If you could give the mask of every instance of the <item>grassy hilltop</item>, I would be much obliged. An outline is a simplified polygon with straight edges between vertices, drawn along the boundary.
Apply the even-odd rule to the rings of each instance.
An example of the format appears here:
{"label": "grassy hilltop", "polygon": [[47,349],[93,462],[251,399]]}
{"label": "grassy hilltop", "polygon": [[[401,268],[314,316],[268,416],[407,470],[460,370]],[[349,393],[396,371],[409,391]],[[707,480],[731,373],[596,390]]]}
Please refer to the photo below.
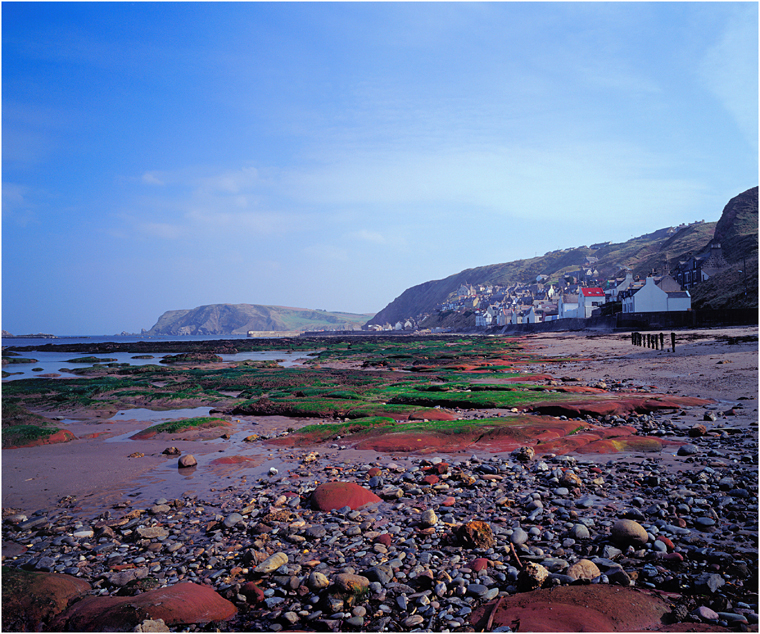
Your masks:
{"label": "grassy hilltop", "polygon": [[[583,268],[593,268],[599,270],[599,280],[621,277],[625,269],[643,277],[653,272],[674,271],[681,261],[708,252],[713,240],[720,245],[729,267],[726,271],[691,291],[694,307],[733,308],[757,306],[758,190],[756,186],[735,197],[727,204],[719,222],[695,223],[683,227],[666,228],[619,243],[606,243],[554,251],[538,257],[468,269],[439,280],[428,281],[408,289],[375,316],[369,323],[375,324],[392,323],[426,313],[430,314],[463,284],[507,286],[513,284],[534,282],[538,275],[549,275],[548,283],[557,283],[566,273]],[[598,259],[592,266],[584,264],[589,256]]]}
{"label": "grassy hilltop", "polygon": [[191,309],[166,311],[146,334],[153,335],[243,335],[250,331],[273,331],[286,332],[316,330],[348,330],[359,329],[373,314],[356,314],[287,307],[244,304],[212,304]]}

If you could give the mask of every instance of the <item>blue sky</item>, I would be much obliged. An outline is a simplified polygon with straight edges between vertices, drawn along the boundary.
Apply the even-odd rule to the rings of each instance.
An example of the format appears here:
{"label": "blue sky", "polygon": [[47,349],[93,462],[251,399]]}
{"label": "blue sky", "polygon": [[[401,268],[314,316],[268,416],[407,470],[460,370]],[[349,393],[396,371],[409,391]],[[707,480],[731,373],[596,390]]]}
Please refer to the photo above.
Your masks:
{"label": "blue sky", "polygon": [[616,242],[682,222],[717,220],[727,200],[758,183],[758,3],[236,3],[2,3],[2,328],[13,333],[106,334],[150,328],[164,311],[215,303],[270,304],[362,313],[379,311],[410,286],[477,266],[525,258],[557,249],[610,240]]}

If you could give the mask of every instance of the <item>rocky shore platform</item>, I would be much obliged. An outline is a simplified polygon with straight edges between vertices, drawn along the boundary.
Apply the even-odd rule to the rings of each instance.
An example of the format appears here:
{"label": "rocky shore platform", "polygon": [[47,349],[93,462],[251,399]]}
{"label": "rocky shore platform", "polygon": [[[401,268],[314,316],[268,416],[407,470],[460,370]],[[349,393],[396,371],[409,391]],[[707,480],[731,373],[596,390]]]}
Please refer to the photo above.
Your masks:
{"label": "rocky shore platform", "polygon": [[[626,436],[660,441],[653,452],[628,445],[581,453],[563,445],[548,452],[536,438],[513,446],[478,444],[478,438],[444,452],[363,449],[351,435],[330,437],[308,447],[289,442],[312,419],[219,414],[229,422],[217,435],[157,435],[123,444],[83,433],[103,428],[104,421],[82,416],[66,426],[77,434],[74,442],[3,450],[2,629],[10,631],[758,631],[758,491],[757,328],[730,328],[679,332],[675,352],[635,347],[626,336],[555,333],[519,339],[520,350],[531,357],[533,384],[575,395],[662,396],[696,400],[673,401],[669,407],[611,413],[574,410],[552,417],[570,431],[626,429]],[[461,422],[536,415],[527,409],[434,407]],[[321,367],[337,369],[355,361],[334,359]],[[146,425],[127,421],[118,431],[143,429]]]}

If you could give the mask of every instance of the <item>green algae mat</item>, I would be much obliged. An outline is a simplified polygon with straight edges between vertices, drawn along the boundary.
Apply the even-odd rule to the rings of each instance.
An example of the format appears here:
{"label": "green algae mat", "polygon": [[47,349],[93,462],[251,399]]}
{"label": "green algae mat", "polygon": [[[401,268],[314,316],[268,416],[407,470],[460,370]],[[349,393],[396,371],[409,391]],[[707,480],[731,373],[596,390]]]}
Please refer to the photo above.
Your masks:
{"label": "green algae mat", "polygon": [[[104,413],[138,407],[160,410],[208,406],[227,416],[285,416],[297,418],[319,418],[331,421],[354,421],[340,435],[368,434],[395,439],[396,446],[413,447],[412,436],[426,434],[431,439],[477,437],[482,445],[490,438],[494,447],[515,439],[543,433],[531,427],[518,435],[519,423],[502,416],[522,412],[543,415],[547,421],[560,416],[577,417],[638,412],[695,404],[672,396],[610,393],[594,388],[551,386],[551,375],[534,373],[535,364],[556,362],[526,351],[516,337],[454,336],[404,337],[361,336],[342,339],[320,338],[320,349],[301,366],[284,368],[269,363],[242,362],[208,365],[205,353],[193,363],[154,364],[138,366],[101,364],[79,370],[79,379],[29,378],[3,384],[3,406],[45,414],[88,411]],[[476,422],[460,420],[467,411],[500,411],[502,417]],[[332,433],[326,429],[305,431],[304,437],[316,442]],[[392,428],[400,423],[408,425],[403,430]],[[193,355],[177,354],[188,361]],[[556,435],[565,438],[570,429]],[[565,429],[554,420],[555,429]],[[369,449],[368,438],[360,438]],[[373,439],[378,449],[383,444]]]}

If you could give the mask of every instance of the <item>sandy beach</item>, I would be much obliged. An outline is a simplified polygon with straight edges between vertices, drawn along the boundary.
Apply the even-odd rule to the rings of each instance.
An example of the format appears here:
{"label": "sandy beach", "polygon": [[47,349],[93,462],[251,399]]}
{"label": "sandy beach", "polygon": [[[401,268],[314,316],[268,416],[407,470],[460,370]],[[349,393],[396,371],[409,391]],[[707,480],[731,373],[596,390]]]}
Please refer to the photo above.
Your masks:
{"label": "sandy beach", "polygon": [[[279,417],[241,417],[232,419],[231,440],[220,439],[203,442],[176,439],[116,440],[146,427],[145,422],[130,420],[128,409],[118,421],[107,421],[82,411],[80,419],[67,414],[66,428],[73,432],[77,440],[61,444],[6,450],[2,453],[2,475],[3,507],[17,509],[27,513],[55,506],[65,496],[75,496],[83,510],[112,504],[126,496],[148,499],[175,496],[191,490],[200,495],[230,484],[245,473],[255,477],[271,468],[287,468],[293,452],[275,448],[246,447],[246,453],[254,460],[242,466],[230,465],[183,473],[176,468],[176,459],[161,454],[167,447],[175,445],[184,453],[193,453],[202,465],[216,458],[237,453],[233,439],[253,433],[272,434],[314,423],[314,420]],[[710,407],[719,413],[738,405],[730,419],[721,415],[720,424],[753,428],[757,433],[758,349],[756,326],[677,331],[676,353],[633,346],[629,334],[555,333],[524,336],[528,350],[561,361],[540,365],[541,371],[559,378],[574,378],[581,384],[591,385],[629,381],[626,385],[647,385],[659,392],[713,399],[717,403]],[[684,423],[703,419],[703,410],[695,409],[685,414]],[[342,459],[336,450],[323,450],[323,454]],[[365,452],[369,461],[375,458],[372,452]],[[55,416],[56,412],[44,412],[48,416]]]}
{"label": "sandy beach", "polygon": [[[470,383],[494,381],[509,396],[500,410],[457,406],[422,410],[456,427],[455,441],[438,454],[434,432],[409,432],[416,423],[398,425],[398,433],[431,445],[363,445],[337,434],[315,447],[290,432],[319,420],[270,415],[223,415],[224,424],[138,439],[131,436],[160,421],[162,414],[140,407],[43,413],[57,418],[77,439],[66,443],[3,450],[3,558],[14,583],[33,583],[40,571],[52,585],[64,578],[76,586],[77,599],[55,619],[29,609],[29,591],[18,588],[4,602],[4,628],[89,631],[130,630],[161,614],[172,627],[207,627],[220,631],[347,631],[513,631],[518,620],[523,631],[583,631],[591,621],[597,631],[748,631],[758,626],[757,565],[758,350],[757,327],[678,331],[675,352],[632,346],[630,333],[554,333],[524,337],[521,351],[498,343],[473,366],[482,344],[470,338],[444,365],[476,368]],[[356,356],[347,355],[344,369],[308,370],[297,374],[319,382],[330,374],[362,382]],[[480,431],[467,441],[466,429],[533,430],[508,446]],[[105,612],[124,600],[150,606],[146,613]],[[184,399],[184,418],[215,414],[191,399]],[[197,466],[180,469],[170,447],[197,458]],[[500,374],[490,369],[508,347],[514,363]],[[540,403],[563,406],[568,415],[535,415]],[[410,369],[387,374],[389,382],[418,380]],[[634,401],[648,406],[613,414],[606,407]],[[510,406],[523,394],[532,399],[524,411]],[[469,389],[460,391],[452,402],[468,404]],[[431,345],[411,338],[408,346]],[[328,355],[332,368],[344,362]],[[551,431],[565,425],[564,437]]]}

